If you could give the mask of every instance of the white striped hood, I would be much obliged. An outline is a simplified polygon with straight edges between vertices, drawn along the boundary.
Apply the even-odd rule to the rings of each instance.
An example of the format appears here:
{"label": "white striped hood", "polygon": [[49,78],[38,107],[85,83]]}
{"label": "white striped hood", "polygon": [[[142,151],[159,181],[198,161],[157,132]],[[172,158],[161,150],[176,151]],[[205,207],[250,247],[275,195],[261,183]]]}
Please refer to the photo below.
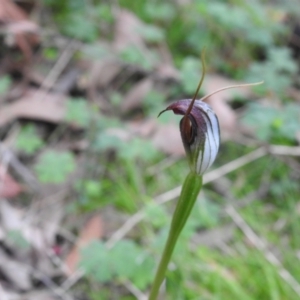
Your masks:
{"label": "white striped hood", "polygon": [[163,111],[172,110],[176,114],[184,115],[180,122],[180,130],[183,143],[187,156],[191,170],[199,175],[203,175],[206,170],[212,165],[217,155],[220,143],[220,132],[218,118],[210,106],[201,100],[195,100],[194,104],[188,115],[186,117],[186,113],[191,103],[192,99],[186,99],[184,100],[180,100],[170,105]]}

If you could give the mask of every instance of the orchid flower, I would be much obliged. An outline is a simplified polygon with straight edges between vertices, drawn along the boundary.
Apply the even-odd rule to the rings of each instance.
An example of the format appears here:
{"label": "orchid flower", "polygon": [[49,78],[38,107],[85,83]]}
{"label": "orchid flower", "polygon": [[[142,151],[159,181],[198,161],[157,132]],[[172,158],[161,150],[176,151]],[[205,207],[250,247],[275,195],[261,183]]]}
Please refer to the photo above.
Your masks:
{"label": "orchid flower", "polygon": [[205,67],[204,52],[201,57],[203,71],[202,76],[193,99],[180,100],[170,105],[158,115],[159,116],[166,111],[171,110],[176,114],[184,115],[180,122],[180,131],[182,140],[189,164],[190,168],[190,172],[187,176],[183,185],[179,199],[174,212],[168,237],[155,277],[149,296],[149,300],[156,300],[159,292],[159,289],[164,279],[167,268],[179,236],[191,212],[202,186],[202,176],[213,163],[217,155],[220,143],[220,131],[218,119],[212,108],[203,101],[214,94],[227,89],[261,84],[262,82],[251,84],[246,84],[226,87],[216,91],[206,96],[199,100],[196,99],[203,81],[205,73]]}
{"label": "orchid flower", "polygon": [[[187,115],[187,123],[184,116],[180,123],[180,133],[191,171],[199,175],[203,175],[206,170],[210,167],[216,158],[220,143],[220,130],[217,116],[209,105],[201,100],[195,100],[189,115]],[[168,106],[166,110],[172,110],[176,114],[185,115],[193,99],[189,99],[187,100],[180,100]]]}

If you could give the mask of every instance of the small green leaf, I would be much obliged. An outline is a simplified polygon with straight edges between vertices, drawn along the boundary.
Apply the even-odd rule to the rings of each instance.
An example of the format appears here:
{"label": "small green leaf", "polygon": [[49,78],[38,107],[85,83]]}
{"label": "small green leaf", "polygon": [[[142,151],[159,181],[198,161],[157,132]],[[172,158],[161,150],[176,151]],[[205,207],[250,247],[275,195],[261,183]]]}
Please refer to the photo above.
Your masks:
{"label": "small green leaf", "polygon": [[108,250],[102,242],[97,241],[93,241],[87,246],[81,250],[81,257],[80,266],[87,274],[91,276],[96,280],[103,283],[107,282],[112,279],[113,274],[112,263],[110,258],[110,254]]}
{"label": "small green leaf", "polygon": [[151,257],[149,253],[145,252],[139,257],[138,261],[139,263],[137,268],[136,268],[134,273],[131,279],[137,287],[138,288],[143,290],[151,283],[153,279],[153,275],[155,267],[155,262],[153,258],[154,257]]}
{"label": "small green leaf", "polygon": [[98,30],[97,25],[91,18],[87,18],[85,14],[79,12],[75,12],[64,17],[64,19],[60,19],[60,23],[62,24],[62,29],[65,34],[77,39],[88,42],[92,42],[96,40],[98,36]]}
{"label": "small green leaf", "polygon": [[73,154],[69,152],[60,152],[52,150],[48,150],[42,154],[39,158],[38,162],[34,168],[40,181],[44,183],[60,183],[65,181],[67,176],[73,171],[75,170],[75,160]]}
{"label": "small green leaf", "polygon": [[31,124],[24,126],[21,130],[16,139],[16,143],[15,145],[17,149],[24,152],[25,153],[30,155],[35,153],[38,150],[44,145],[43,141],[37,134],[35,128],[32,124]]}
{"label": "small green leaf", "polygon": [[101,194],[102,189],[101,184],[99,181],[87,180],[85,180],[84,183],[84,188],[86,193],[88,197],[95,198],[100,196]]}
{"label": "small green leaf", "polygon": [[297,70],[297,66],[293,60],[289,49],[285,47],[270,47],[267,53],[267,59],[263,62],[255,62],[250,65],[248,73],[247,80],[254,82],[258,80],[264,80],[264,85],[260,86],[260,89],[270,90],[279,95],[284,95],[286,89],[292,82],[292,76],[296,74]]}
{"label": "small green leaf", "polygon": [[115,274],[119,277],[124,278],[131,278],[133,275],[135,271],[137,263],[138,258],[141,253],[141,249],[133,242],[129,240],[123,240],[125,241],[121,241],[114,246],[111,251],[111,259],[113,262]]}
{"label": "small green leaf", "polygon": [[0,95],[4,95],[9,89],[11,85],[11,80],[9,76],[4,76],[0,77]]}
{"label": "small green leaf", "polygon": [[145,252],[142,248],[132,241],[128,240],[123,240],[116,244],[111,251],[111,259],[113,262],[115,274],[121,279],[128,279],[132,281],[137,287],[143,289],[152,281],[152,277],[155,264],[154,260],[149,256],[149,253]]}
{"label": "small green leaf", "polygon": [[90,118],[90,114],[88,106],[86,100],[82,98],[72,98],[67,101],[67,110],[65,118],[67,122],[74,123],[85,127],[88,126]]}
{"label": "small green leaf", "polygon": [[59,52],[58,54],[58,49],[54,48],[52,48],[48,47],[43,50],[43,55],[46,59],[51,60],[56,60],[58,56]]}

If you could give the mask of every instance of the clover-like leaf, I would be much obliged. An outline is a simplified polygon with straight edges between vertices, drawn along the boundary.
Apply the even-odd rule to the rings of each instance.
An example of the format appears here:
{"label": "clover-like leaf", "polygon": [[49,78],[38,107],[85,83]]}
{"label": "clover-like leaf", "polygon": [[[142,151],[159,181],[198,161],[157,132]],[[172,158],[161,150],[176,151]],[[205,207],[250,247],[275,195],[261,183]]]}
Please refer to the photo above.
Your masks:
{"label": "clover-like leaf", "polygon": [[60,152],[52,150],[48,150],[41,155],[37,163],[34,168],[37,174],[39,180],[44,183],[60,183],[65,181],[67,177],[75,168],[75,160],[73,155],[69,152]]}

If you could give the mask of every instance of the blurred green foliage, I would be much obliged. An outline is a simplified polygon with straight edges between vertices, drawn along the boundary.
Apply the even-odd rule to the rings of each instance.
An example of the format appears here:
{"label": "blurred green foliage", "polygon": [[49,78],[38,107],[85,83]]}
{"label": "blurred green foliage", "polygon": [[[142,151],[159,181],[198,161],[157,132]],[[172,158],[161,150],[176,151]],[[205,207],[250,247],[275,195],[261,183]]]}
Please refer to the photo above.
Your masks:
{"label": "blurred green foliage", "polygon": [[35,166],[35,170],[39,180],[44,183],[61,183],[65,181],[67,177],[71,172],[75,170],[75,161],[73,156],[71,152],[67,151],[62,151],[48,150],[42,153],[37,162]]}
{"label": "blurred green foliage", "polygon": [[9,76],[4,76],[0,77],[0,96],[5,94],[9,89],[11,85],[11,80]]}
{"label": "blurred green foliage", "polygon": [[296,135],[299,130],[300,108],[299,104],[289,103],[285,105],[283,104],[278,108],[270,106],[263,105],[256,103],[252,103],[249,108],[243,119],[245,123],[253,128],[255,136],[260,140],[275,144],[279,144],[294,145],[296,142]]}
{"label": "blurred green foliage", "polygon": [[66,112],[65,119],[67,122],[86,127],[89,125],[91,116],[91,112],[89,107],[85,99],[84,98],[80,98],[76,97],[78,98],[73,98],[68,100],[66,104]]}
{"label": "blurred green foliage", "polygon": [[39,136],[36,131],[36,128],[31,124],[29,124],[22,127],[16,139],[15,145],[16,149],[20,150],[26,154],[31,155],[33,154],[42,147],[44,146],[44,144],[43,140]]}
{"label": "blurred green foliage", "polygon": [[145,289],[151,282],[155,264],[154,260],[147,251],[132,241],[130,240],[122,240],[115,245],[112,249],[108,249],[102,242],[95,241],[85,248],[82,251],[83,258],[81,267],[89,274],[93,276],[95,280],[104,283],[108,282],[112,280],[121,282],[125,280],[132,280],[139,289]]}
{"label": "blurred green foliage", "polygon": [[[120,0],[113,3],[106,1],[42,0],[62,34],[83,41],[79,57],[96,60],[112,54],[104,44],[113,40],[116,11],[125,7],[145,23],[136,33],[145,40],[147,48],[142,50],[135,46],[127,46],[117,57],[127,67],[139,68],[146,74],[151,73],[159,63],[159,55],[155,46],[163,44],[169,48],[179,73],[179,81],[169,93],[154,89],[145,97],[141,109],[145,116],[155,115],[164,108],[164,101],[193,95],[201,74],[199,58],[201,51],[206,48],[208,70],[228,77],[249,82],[264,80],[265,84],[254,89],[260,96],[268,100],[252,102],[241,101],[242,124],[252,129],[251,141],[255,144],[279,144],[291,146],[299,144],[300,120],[300,105],[288,95],[289,88],[297,87],[299,68],[288,45],[292,29],[284,17],[297,14],[293,1],[245,1],[241,0],[145,1]],[[127,281],[145,292],[151,283],[156,261],[160,255],[166,238],[173,204],[158,206],[152,200],[154,196],[172,189],[182,183],[187,171],[186,161],[180,160],[166,168],[161,167],[164,155],[155,150],[151,142],[140,138],[122,138],[117,134],[111,134],[111,129],[122,129],[124,119],[115,112],[122,100],[122,92],[113,88],[109,98],[115,110],[110,116],[102,115],[95,120],[84,99],[70,99],[67,104],[66,121],[86,127],[90,146],[87,152],[87,175],[77,187],[79,201],[73,207],[78,212],[94,211],[106,205],[113,205],[131,215],[140,209],[145,217],[140,224],[138,237],[119,241],[111,250],[101,241],[95,241],[82,250],[81,266],[85,270],[89,296],[94,300],[117,299],[135,299],[116,287]],[[219,229],[231,221],[224,213],[223,208],[229,201],[209,186],[199,199],[177,247],[167,278],[165,299],[180,300],[209,299],[255,299],[291,300],[300,298],[280,275],[281,270],[269,263],[264,253],[256,249],[239,230],[234,229],[230,240],[220,240],[215,247],[195,244],[191,238],[206,232]],[[227,175],[229,192],[241,202],[240,214],[254,231],[271,245],[279,255],[283,266],[300,283],[299,248],[299,161],[266,156]],[[62,182],[75,167],[72,153],[57,153],[52,151],[41,156],[36,166],[36,173],[42,182]],[[224,142],[216,166],[220,166],[253,150],[253,145],[240,145],[230,141]],[[267,189],[262,200],[259,195],[248,205],[241,204],[250,194],[258,192],[262,186]],[[32,142],[25,151],[32,153],[39,149],[35,134],[28,129],[27,135],[31,135]],[[7,89],[7,78],[0,80],[0,92]],[[44,54],[50,59],[55,58],[56,52],[49,49]],[[157,172],[149,172],[150,167],[157,166]]]}

